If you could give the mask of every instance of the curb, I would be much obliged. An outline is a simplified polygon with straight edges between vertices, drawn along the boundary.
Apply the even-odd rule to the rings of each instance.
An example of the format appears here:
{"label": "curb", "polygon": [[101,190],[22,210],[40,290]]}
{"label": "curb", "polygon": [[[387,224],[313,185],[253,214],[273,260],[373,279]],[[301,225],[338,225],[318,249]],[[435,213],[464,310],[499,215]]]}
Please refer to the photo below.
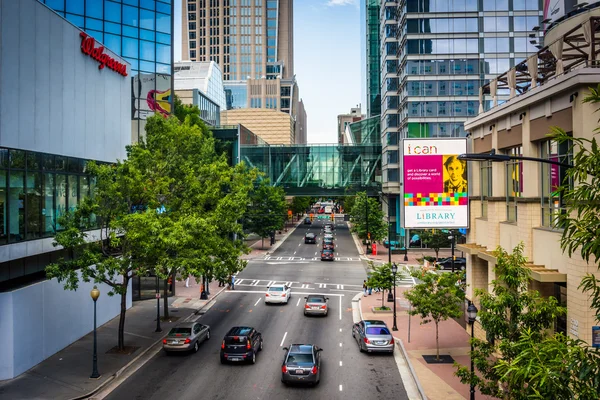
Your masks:
{"label": "curb", "polygon": [[424,400],[428,400],[422,387],[408,355],[404,346],[403,342],[400,338],[394,337],[394,338],[398,344],[399,349],[400,347],[400,352],[402,356],[407,364],[413,380],[416,386],[420,396]]}
{"label": "curb", "polygon": [[[92,391],[80,396],[69,399],[70,400],[80,400],[87,399],[99,392],[110,383],[123,374],[129,368],[158,344],[166,337],[168,333],[161,337],[145,349],[133,359],[114,373],[104,382]],[[217,297],[227,288],[225,287],[216,293],[209,301],[186,317],[182,322],[186,322],[190,320],[193,316],[198,315],[198,313],[209,305]],[[145,363],[140,365],[141,368]]]}
{"label": "curb", "polygon": [[276,251],[280,246],[295,230],[299,226],[301,221],[298,221],[296,225],[291,228],[290,229],[277,243],[275,243],[273,248],[269,249],[270,250],[266,252],[266,256],[272,254],[272,252]]}

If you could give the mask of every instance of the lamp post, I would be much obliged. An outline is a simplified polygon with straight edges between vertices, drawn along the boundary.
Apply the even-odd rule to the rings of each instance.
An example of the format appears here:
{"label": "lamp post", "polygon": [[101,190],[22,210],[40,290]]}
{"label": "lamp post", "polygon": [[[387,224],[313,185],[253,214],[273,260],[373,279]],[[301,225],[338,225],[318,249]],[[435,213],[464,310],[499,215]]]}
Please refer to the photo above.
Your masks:
{"label": "lamp post", "polygon": [[160,323],[160,297],[159,278],[157,274],[156,279],[156,289],[157,309],[157,316],[156,321],[157,319],[157,324],[155,332],[162,332],[161,326]]}
{"label": "lamp post", "polygon": [[368,199],[368,194],[366,194],[366,200],[365,205],[366,205],[365,209],[365,213],[366,233],[367,239],[366,244],[366,252],[367,254],[371,254],[369,243],[370,240],[369,235],[368,216],[368,203],[369,197]]}
{"label": "lamp post", "polygon": [[[478,310],[476,306],[469,299],[469,304],[467,310],[468,319],[471,326],[471,356],[470,354],[471,362],[471,374],[474,374],[474,365],[473,354],[474,348],[473,344],[474,332],[474,324],[476,320]],[[475,400],[475,388],[473,383],[471,383],[470,388],[470,400]]]}
{"label": "lamp post", "polygon": [[390,218],[388,215],[388,262],[391,266],[392,260],[391,262],[392,244],[392,232]]}
{"label": "lamp post", "polygon": [[392,330],[396,331],[398,330],[397,326],[396,311],[396,276],[398,269],[397,263],[393,263],[391,267],[393,275],[394,294],[393,313],[393,326]]}
{"label": "lamp post", "polygon": [[97,323],[96,314],[96,304],[100,294],[100,292],[95,285],[90,293],[92,299],[94,303],[94,313],[93,346],[93,370],[90,378],[96,379],[100,377],[97,366],[97,340],[96,327]]}

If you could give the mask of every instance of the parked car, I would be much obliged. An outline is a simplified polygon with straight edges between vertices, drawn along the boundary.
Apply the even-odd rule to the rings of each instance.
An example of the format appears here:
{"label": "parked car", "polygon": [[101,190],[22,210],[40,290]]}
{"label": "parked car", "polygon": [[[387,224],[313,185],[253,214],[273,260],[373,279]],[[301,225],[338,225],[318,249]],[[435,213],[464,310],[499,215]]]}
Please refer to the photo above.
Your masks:
{"label": "parked car", "polygon": [[308,243],[316,244],[316,234],[314,233],[306,233],[305,236],[305,244]]}
{"label": "parked car", "polygon": [[353,325],[352,336],[356,339],[360,352],[386,352],[393,353],[394,349],[394,340],[389,329],[385,323],[386,322],[375,320],[363,320]]}
{"label": "parked car", "polygon": [[237,326],[231,328],[227,333],[224,338],[221,345],[220,356],[221,363],[232,362],[249,362],[253,365],[256,361],[256,354],[263,349],[263,341],[262,334],[252,327],[246,326]]}
{"label": "parked car", "polygon": [[287,304],[291,296],[291,288],[283,284],[275,284],[267,288],[267,292],[265,294],[265,304],[276,303],[283,303]]}
{"label": "parked car", "polygon": [[289,347],[282,348],[286,353],[281,367],[282,375],[281,380],[284,384],[295,383],[307,383],[313,385],[318,384],[320,380],[321,368],[321,349],[313,344],[293,344]]}
{"label": "parked car", "polygon": [[305,297],[304,315],[320,315],[327,316],[328,312],[328,302],[329,298],[323,295],[311,295]]}
{"label": "parked car", "polygon": [[334,250],[323,249],[321,253],[321,261],[327,261],[325,260],[334,261],[335,259],[333,251]]}
{"label": "parked car", "polygon": [[311,225],[312,223],[311,219],[309,218],[311,217],[306,217],[304,220],[304,224],[307,225]]}
{"label": "parked car", "polygon": [[[435,266],[446,270],[447,269],[451,270],[452,268],[452,257],[450,257],[442,259],[435,263]],[[460,257],[456,257],[454,263],[455,270],[465,270],[466,268],[466,258]]]}
{"label": "parked car", "polygon": [[166,353],[184,351],[190,351],[197,352],[199,348],[199,344],[210,339],[210,327],[196,322],[186,322],[172,328],[165,339],[163,339],[163,349]]}

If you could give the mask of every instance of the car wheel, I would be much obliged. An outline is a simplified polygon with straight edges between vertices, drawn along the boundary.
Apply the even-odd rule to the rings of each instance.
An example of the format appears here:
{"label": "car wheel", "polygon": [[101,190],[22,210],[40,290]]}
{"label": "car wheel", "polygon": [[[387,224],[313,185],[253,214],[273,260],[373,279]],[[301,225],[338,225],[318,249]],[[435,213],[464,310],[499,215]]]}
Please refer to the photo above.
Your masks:
{"label": "car wheel", "polygon": [[205,340],[209,340],[210,338],[210,330],[208,330],[207,333]]}
{"label": "car wheel", "polygon": [[252,357],[250,360],[250,362],[251,364],[255,364],[256,362],[256,352],[253,352]]}
{"label": "car wheel", "polygon": [[221,364],[226,364],[226,359],[223,357],[221,357],[220,360]]}
{"label": "car wheel", "polygon": [[358,343],[359,350],[362,354],[364,351],[360,342],[358,342]]}
{"label": "car wheel", "polygon": [[261,339],[259,347],[259,351],[262,351],[263,349],[263,340]]}
{"label": "car wheel", "polygon": [[353,329],[352,333],[352,337],[355,338],[355,334]]}

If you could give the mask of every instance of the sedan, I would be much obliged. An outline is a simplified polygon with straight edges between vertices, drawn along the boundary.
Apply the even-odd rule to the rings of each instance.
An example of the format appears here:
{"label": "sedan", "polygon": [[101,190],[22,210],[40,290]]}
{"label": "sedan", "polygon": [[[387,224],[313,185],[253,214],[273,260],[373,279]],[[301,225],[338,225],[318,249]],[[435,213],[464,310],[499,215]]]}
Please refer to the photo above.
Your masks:
{"label": "sedan", "polygon": [[275,284],[269,287],[268,286],[265,296],[265,304],[274,303],[283,303],[287,304],[291,296],[291,288],[283,284]]}
{"label": "sedan", "polygon": [[322,295],[311,295],[306,297],[305,296],[304,315],[320,315],[327,316],[328,312],[328,302],[329,298]]}
{"label": "sedan", "polygon": [[327,261],[325,260],[334,261],[335,259],[333,251],[334,250],[329,250],[325,249],[321,251],[321,261]]}
{"label": "sedan", "polygon": [[360,352],[384,352],[393,353],[394,349],[394,339],[387,325],[383,321],[363,320],[353,325],[352,335],[357,342]]}
{"label": "sedan", "polygon": [[286,352],[281,369],[282,373],[281,381],[285,384],[294,383],[307,383],[313,385],[318,384],[320,380],[321,366],[321,349],[312,344],[293,344],[289,347],[283,347]]}
{"label": "sedan", "polygon": [[313,233],[306,233],[305,236],[305,244],[307,244],[311,243],[316,244],[316,235]]}
{"label": "sedan", "polygon": [[[435,263],[436,267],[444,269],[452,269],[452,257],[448,257],[441,260]],[[465,270],[466,268],[466,259],[462,257],[456,257],[454,261],[454,266],[455,270]]]}
{"label": "sedan", "polygon": [[311,225],[312,223],[310,217],[306,217],[304,220],[304,224],[307,225]]}
{"label": "sedan", "polygon": [[210,340],[210,327],[196,322],[186,322],[188,323],[183,323],[171,329],[169,333],[165,339],[163,339],[163,349],[165,353],[187,351],[197,352],[199,348],[199,344],[206,340]]}

